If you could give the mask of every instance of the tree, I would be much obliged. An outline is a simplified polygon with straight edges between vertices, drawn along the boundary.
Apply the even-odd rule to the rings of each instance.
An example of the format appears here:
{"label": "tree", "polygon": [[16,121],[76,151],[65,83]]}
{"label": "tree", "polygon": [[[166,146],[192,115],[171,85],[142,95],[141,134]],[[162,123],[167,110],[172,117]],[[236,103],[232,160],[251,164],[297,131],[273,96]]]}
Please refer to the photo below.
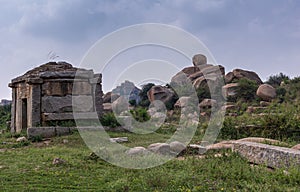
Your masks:
{"label": "tree", "polygon": [[266,83],[274,87],[275,87],[275,88],[280,86],[281,82],[288,82],[286,81],[290,80],[289,76],[286,75],[282,73],[278,73],[280,74],[270,76],[266,82],[264,83]]}

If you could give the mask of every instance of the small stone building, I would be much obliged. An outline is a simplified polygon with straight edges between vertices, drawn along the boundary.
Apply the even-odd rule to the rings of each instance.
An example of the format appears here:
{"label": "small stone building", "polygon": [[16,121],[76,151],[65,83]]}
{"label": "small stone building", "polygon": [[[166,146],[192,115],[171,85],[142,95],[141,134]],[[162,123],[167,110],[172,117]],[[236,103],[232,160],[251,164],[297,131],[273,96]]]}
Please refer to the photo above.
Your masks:
{"label": "small stone building", "polygon": [[[78,115],[84,119],[94,118],[96,114],[101,115],[103,110],[102,97],[101,74],[94,74],[93,70],[89,70],[76,68],[65,62],[49,62],[29,71],[23,75],[12,80],[9,85],[12,89],[12,107],[11,128],[11,132],[19,132],[31,127],[46,127],[58,122],[74,120],[74,114],[76,111],[76,119]],[[74,110],[74,100],[76,103],[76,109]]]}

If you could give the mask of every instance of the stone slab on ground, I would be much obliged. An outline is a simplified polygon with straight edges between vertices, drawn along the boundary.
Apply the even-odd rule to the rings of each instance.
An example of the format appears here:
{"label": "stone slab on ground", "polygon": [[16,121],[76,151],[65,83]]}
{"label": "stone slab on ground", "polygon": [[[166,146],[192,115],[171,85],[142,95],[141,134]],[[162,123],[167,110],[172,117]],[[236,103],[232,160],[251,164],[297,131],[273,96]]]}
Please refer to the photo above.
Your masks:
{"label": "stone slab on ground", "polygon": [[117,143],[129,142],[128,141],[128,137],[118,137],[116,138],[109,138],[110,142]]}
{"label": "stone slab on ground", "polygon": [[258,164],[264,164],[269,167],[276,168],[283,168],[281,167],[288,168],[294,166],[300,166],[300,151],[288,148],[269,145],[265,144],[250,142],[235,142],[233,145],[233,151],[234,151],[240,154],[241,156],[245,158],[250,162]]}
{"label": "stone slab on ground", "polygon": [[38,136],[45,138],[53,137],[56,136],[56,132],[55,127],[31,127],[33,128],[28,128],[27,130],[27,134],[28,138],[30,138]]}

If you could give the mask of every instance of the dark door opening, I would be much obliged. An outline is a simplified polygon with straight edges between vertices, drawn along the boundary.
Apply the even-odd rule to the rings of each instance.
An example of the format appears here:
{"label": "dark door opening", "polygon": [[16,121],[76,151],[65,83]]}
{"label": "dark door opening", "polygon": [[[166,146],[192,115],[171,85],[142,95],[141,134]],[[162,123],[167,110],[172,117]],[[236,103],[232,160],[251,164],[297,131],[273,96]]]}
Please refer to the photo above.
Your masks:
{"label": "dark door opening", "polygon": [[26,130],[27,128],[27,122],[28,124],[27,119],[27,99],[22,99],[22,130]]}

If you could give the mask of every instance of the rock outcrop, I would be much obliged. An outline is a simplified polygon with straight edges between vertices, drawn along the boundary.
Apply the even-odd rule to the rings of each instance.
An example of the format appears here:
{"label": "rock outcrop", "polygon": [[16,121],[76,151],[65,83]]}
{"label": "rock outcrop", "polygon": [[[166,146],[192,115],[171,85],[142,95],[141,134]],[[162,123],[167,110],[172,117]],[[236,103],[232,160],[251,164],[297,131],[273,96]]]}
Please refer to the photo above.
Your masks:
{"label": "rock outcrop", "polygon": [[225,98],[229,97],[230,96],[234,96],[236,95],[236,91],[239,86],[239,84],[237,83],[230,83],[228,84],[223,86],[222,89],[222,93]]}
{"label": "rock outcrop", "polygon": [[174,95],[174,92],[170,89],[166,87],[158,85],[152,87],[151,88],[147,93],[148,98],[150,102],[153,102],[155,100],[159,100],[163,102],[164,103],[166,103],[172,100]]}
{"label": "rock outcrop", "polygon": [[226,74],[225,78],[225,82],[226,84],[230,83],[234,83],[232,82],[239,80],[243,78],[254,81],[259,85],[263,83],[259,76],[254,72],[253,71],[249,71],[241,69],[234,69],[233,71]]}

